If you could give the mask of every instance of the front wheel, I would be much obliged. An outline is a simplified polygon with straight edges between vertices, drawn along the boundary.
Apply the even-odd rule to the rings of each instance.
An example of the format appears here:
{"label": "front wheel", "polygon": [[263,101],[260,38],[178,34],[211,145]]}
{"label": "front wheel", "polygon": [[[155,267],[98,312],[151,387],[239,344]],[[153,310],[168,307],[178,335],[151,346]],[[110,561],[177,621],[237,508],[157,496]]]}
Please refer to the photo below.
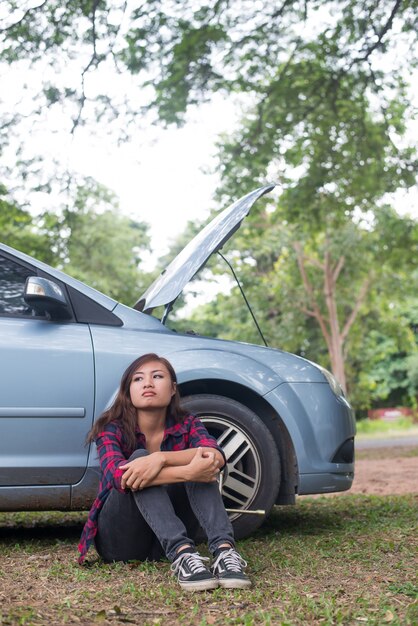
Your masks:
{"label": "front wheel", "polygon": [[227,397],[207,394],[184,397],[181,403],[184,409],[200,418],[211,435],[215,437],[225,453],[227,461],[227,473],[222,485],[222,495],[226,509],[241,510],[265,510],[263,515],[230,512],[230,516],[237,539],[245,537],[259,527],[274,504],[280,487],[280,460],[277,448],[270,432],[262,421],[254,412],[244,405]]}

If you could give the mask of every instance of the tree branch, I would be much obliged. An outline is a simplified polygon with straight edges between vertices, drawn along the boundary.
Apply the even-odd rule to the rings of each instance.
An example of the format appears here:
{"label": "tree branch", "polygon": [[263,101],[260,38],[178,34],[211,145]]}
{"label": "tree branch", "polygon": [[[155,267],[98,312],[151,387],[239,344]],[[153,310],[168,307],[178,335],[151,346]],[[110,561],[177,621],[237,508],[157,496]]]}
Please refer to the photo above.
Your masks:
{"label": "tree branch", "polygon": [[370,285],[372,279],[369,277],[364,281],[357,298],[354,306],[344,326],[343,330],[341,334],[342,341],[345,342],[349,332],[356,318],[360,308],[363,303]]}
{"label": "tree branch", "polygon": [[302,307],[299,307],[302,313],[306,314],[307,316],[312,317],[316,319],[318,319],[317,313],[306,308],[307,307],[300,306]]}
{"label": "tree branch", "polygon": [[340,273],[344,265],[345,261],[345,257],[341,256],[338,261],[333,271],[332,272],[332,278],[334,285],[337,281]]}
{"label": "tree branch", "polygon": [[383,38],[392,27],[394,19],[402,3],[402,0],[396,0],[391,13],[386,23],[381,30],[377,35],[377,41],[366,49],[364,56],[360,56],[354,59],[350,65],[350,69],[356,63],[362,61],[366,61],[370,56],[377,48],[381,46]]}
{"label": "tree branch", "polygon": [[306,314],[316,318],[320,327],[321,331],[328,346],[330,346],[330,336],[326,324],[325,319],[321,312],[313,290],[313,288],[309,280],[304,263],[304,256],[300,242],[293,242],[293,247],[296,253],[298,266],[304,287],[310,301],[313,310]]}
{"label": "tree branch", "polygon": [[88,63],[82,72],[81,77],[81,93],[80,104],[78,114],[74,122],[71,130],[71,134],[73,135],[80,122],[86,99],[85,90],[85,76],[90,68],[97,60],[96,39],[97,41],[96,28],[96,10],[99,4],[100,0],[94,0],[92,7],[92,33],[93,53]]}
{"label": "tree branch", "polygon": [[122,12],[122,16],[119,24],[116,31],[113,36],[113,41],[110,42],[109,47],[109,51],[113,61],[115,67],[117,72],[121,72],[118,66],[118,60],[116,55],[114,51],[114,47],[122,27],[123,22],[127,11],[127,4],[128,6],[127,0],[123,3]]}
{"label": "tree branch", "polygon": [[47,0],[42,1],[38,6],[31,7],[26,10],[20,19],[6,27],[2,28],[0,28],[0,32],[6,32],[13,29],[16,26],[22,22],[24,22],[27,17],[33,12],[35,12],[43,8],[46,3],[47,5]]}
{"label": "tree branch", "polygon": [[308,257],[304,255],[303,256],[303,257],[306,261],[308,263],[315,267],[316,267],[322,271],[324,271],[324,264],[319,261],[320,260],[313,258],[315,257]]}

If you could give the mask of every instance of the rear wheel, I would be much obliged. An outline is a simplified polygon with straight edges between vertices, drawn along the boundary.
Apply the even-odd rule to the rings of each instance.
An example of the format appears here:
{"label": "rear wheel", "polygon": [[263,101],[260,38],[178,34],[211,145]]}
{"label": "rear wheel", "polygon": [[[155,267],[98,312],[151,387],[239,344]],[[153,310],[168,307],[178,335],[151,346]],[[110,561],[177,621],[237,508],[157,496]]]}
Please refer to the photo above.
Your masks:
{"label": "rear wheel", "polygon": [[234,527],[235,537],[240,538],[245,537],[258,528],[274,504],[280,485],[280,460],[277,448],[270,432],[262,421],[254,412],[244,405],[227,397],[207,394],[184,397],[181,404],[187,411],[199,417],[204,423],[210,434],[215,437],[225,453],[227,461],[227,473],[222,485],[223,500],[227,509],[242,510],[265,510],[264,514],[260,515],[231,512],[230,517]]}

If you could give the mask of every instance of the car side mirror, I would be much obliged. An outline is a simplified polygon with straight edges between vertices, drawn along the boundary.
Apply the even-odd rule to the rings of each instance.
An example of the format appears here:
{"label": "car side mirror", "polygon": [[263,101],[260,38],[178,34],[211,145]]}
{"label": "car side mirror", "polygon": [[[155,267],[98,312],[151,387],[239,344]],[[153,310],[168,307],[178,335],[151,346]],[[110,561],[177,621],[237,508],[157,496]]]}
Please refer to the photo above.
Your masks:
{"label": "car side mirror", "polygon": [[36,276],[32,276],[27,278],[24,290],[24,299],[27,304],[34,309],[37,314],[42,315],[46,315],[53,320],[67,320],[72,318],[72,312],[61,287],[54,282],[48,279]]}

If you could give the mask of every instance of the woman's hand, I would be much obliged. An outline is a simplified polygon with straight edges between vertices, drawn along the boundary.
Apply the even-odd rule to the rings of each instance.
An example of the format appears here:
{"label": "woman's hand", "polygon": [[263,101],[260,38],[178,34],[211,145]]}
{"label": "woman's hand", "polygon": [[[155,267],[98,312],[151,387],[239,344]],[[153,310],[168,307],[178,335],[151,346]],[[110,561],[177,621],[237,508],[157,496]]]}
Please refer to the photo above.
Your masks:
{"label": "woman's hand", "polygon": [[121,479],[121,485],[123,489],[128,488],[135,491],[147,487],[156,477],[164,466],[165,462],[163,453],[159,452],[156,452],[136,459],[118,467],[125,471]]}
{"label": "woman's hand", "polygon": [[197,482],[213,482],[217,480],[220,471],[219,462],[214,452],[197,448],[195,456],[186,467],[187,473],[187,480]]}

